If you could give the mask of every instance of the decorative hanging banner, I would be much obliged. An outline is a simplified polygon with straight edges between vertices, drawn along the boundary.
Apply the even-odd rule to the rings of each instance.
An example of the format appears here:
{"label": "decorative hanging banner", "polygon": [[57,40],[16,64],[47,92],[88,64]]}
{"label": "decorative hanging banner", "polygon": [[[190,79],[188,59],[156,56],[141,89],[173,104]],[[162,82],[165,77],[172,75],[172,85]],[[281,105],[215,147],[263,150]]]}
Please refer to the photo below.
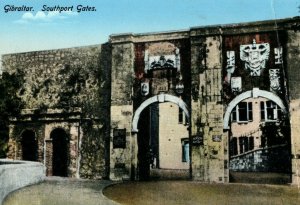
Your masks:
{"label": "decorative hanging banner", "polygon": [[262,69],[266,68],[265,67],[266,62],[269,58],[270,49],[270,45],[267,43],[256,44],[256,42],[254,38],[252,44],[242,45],[240,47],[240,59],[245,62],[245,69],[250,71],[250,75],[253,76],[260,76],[261,74]]}
{"label": "decorative hanging banner", "polygon": [[282,47],[277,47],[279,48],[274,48],[275,62],[275,64],[282,64],[283,62],[282,54],[283,52]]}

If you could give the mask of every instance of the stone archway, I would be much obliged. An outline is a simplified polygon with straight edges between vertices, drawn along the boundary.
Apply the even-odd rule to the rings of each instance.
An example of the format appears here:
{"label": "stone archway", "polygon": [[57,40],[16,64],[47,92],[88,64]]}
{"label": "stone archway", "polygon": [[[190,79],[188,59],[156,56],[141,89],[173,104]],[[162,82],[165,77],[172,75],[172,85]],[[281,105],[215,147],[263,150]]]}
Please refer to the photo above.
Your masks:
{"label": "stone archway", "polygon": [[31,130],[26,130],[22,132],[21,137],[22,158],[22,160],[33,161],[37,161],[38,159],[38,145],[35,132]]}
{"label": "stone archway", "polygon": [[275,94],[268,91],[263,90],[259,90],[259,88],[254,88],[253,90],[247,91],[235,97],[228,105],[226,109],[226,111],[224,115],[224,119],[223,128],[226,130],[230,129],[229,128],[230,115],[235,106],[240,102],[248,98],[254,97],[252,98],[263,97],[273,101],[274,102],[281,108],[284,113],[288,112],[282,100]]}
{"label": "stone archway", "polygon": [[68,176],[69,158],[69,138],[67,134],[64,129],[60,128],[56,128],[51,132],[50,137],[52,140],[52,175],[55,176],[59,176],[66,177]]}
{"label": "stone archway", "polygon": [[[153,178],[170,177],[181,177],[186,179],[190,178],[190,163],[189,156],[187,161],[182,161],[182,144],[184,139],[186,144],[189,143],[189,132],[187,128],[189,127],[189,113],[188,108],[184,101],[178,97],[166,94],[160,94],[150,98],[142,103],[138,108],[134,114],[132,124],[133,149],[132,156],[132,167],[138,168],[135,170],[130,170],[138,174],[132,177],[133,179],[146,180]],[[184,123],[179,124],[179,116],[185,116]],[[168,161],[168,157],[172,157],[172,166]],[[162,122],[168,122],[167,124],[162,126]],[[171,124],[174,130],[169,130]],[[191,154],[185,149],[187,155]],[[158,117],[153,118],[154,115]]]}
{"label": "stone archway", "polygon": [[132,122],[132,132],[138,132],[138,123],[140,116],[141,112],[147,107],[151,104],[157,102],[161,103],[166,102],[171,102],[178,105],[183,111],[184,112],[187,119],[189,120],[190,117],[187,105],[185,103],[182,99],[178,98],[178,97],[167,94],[159,94],[148,99],[141,104],[135,112],[134,115]]}
{"label": "stone archway", "polygon": [[286,119],[287,109],[283,100],[275,94],[268,91],[255,89],[243,93],[234,98],[228,105],[225,113],[223,122],[224,134],[228,136],[228,160],[230,182],[249,183],[258,183],[262,182],[269,183],[289,183],[291,164],[290,159],[290,139],[288,117]]}

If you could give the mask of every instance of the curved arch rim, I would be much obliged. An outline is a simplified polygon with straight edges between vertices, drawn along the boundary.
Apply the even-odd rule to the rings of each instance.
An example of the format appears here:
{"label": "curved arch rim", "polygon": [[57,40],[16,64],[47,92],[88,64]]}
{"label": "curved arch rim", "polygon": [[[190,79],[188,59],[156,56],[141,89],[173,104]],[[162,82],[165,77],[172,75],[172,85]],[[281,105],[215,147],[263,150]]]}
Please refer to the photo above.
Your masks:
{"label": "curved arch rim", "polygon": [[228,130],[229,128],[229,123],[230,115],[234,107],[240,102],[248,98],[255,97],[253,98],[259,97],[263,97],[271,100],[275,102],[282,110],[285,114],[287,111],[287,110],[283,102],[280,97],[279,97],[275,94],[271,92],[263,90],[259,90],[258,88],[254,88],[253,90],[247,91],[235,97],[228,105],[225,112],[224,117],[223,129]]}
{"label": "curved arch rim", "polygon": [[141,104],[135,112],[134,115],[132,122],[132,132],[138,132],[138,128],[137,127],[141,112],[148,106],[153,103],[158,102],[160,103],[165,102],[171,102],[178,105],[183,111],[188,120],[190,116],[189,113],[186,103],[181,99],[175,96],[174,96],[167,94],[158,94],[160,95],[156,95],[148,99]]}

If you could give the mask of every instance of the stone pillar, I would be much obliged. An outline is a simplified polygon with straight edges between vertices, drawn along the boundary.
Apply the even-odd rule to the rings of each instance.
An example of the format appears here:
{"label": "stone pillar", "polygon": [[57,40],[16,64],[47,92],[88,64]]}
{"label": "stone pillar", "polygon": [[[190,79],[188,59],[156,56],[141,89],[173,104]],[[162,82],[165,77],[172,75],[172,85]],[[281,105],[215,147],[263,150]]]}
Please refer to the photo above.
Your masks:
{"label": "stone pillar", "polygon": [[[205,69],[205,52],[206,48],[205,43],[205,38],[195,37],[191,37],[191,97],[192,95],[191,104],[191,120],[190,124],[192,143],[190,147],[191,151],[191,161],[192,179],[197,180],[204,181],[204,169],[205,165],[204,150],[203,142],[204,138],[203,133],[203,121],[201,117],[202,112],[200,91],[202,86],[200,83],[200,75]],[[198,143],[194,143],[196,138],[198,138]]]}
{"label": "stone pillar", "polygon": [[16,141],[16,160],[21,160],[23,159],[22,155],[23,156],[22,144],[21,143],[21,138],[18,138]]}
{"label": "stone pillar", "polygon": [[45,149],[46,149],[45,154],[45,158],[46,174],[48,176],[52,176],[53,174],[53,148],[52,139],[49,139],[45,140]]}
{"label": "stone pillar", "polygon": [[15,128],[15,126],[14,125],[10,125],[9,128],[9,136],[8,147],[7,158],[10,159],[16,159],[17,157],[17,143],[15,139],[15,136],[13,136],[13,131]]}
{"label": "stone pillar", "polygon": [[70,128],[70,139],[69,150],[70,156],[69,154],[70,160],[69,169],[70,177],[75,177],[79,178],[79,175],[77,175],[78,171],[77,161],[79,153],[78,152],[78,148],[79,130],[78,132],[79,123],[74,123]]}
{"label": "stone pillar", "polygon": [[[111,36],[110,39],[112,46],[112,57],[111,90],[111,126],[110,138],[111,136],[110,145],[110,180],[119,180],[132,178],[133,173],[132,171],[136,169],[136,165],[132,164],[133,160],[136,156],[132,156],[135,152],[131,151],[136,148],[135,139],[132,139],[131,133],[132,125],[131,127],[133,112],[133,103],[131,98],[132,94],[132,88],[134,77],[134,45],[132,41],[133,36],[130,34],[126,35]],[[113,143],[121,142],[125,139],[125,145],[118,145]],[[121,138],[119,140],[113,139],[119,137]],[[118,137],[116,133],[120,134]]]}
{"label": "stone pillar", "polygon": [[300,137],[299,139],[300,131],[300,99],[296,99],[298,100],[292,100],[290,103],[290,113],[291,133],[291,154],[292,160],[291,158],[292,166],[292,183],[295,184],[299,184],[300,182]]}
{"label": "stone pillar", "polygon": [[300,77],[299,67],[300,63],[300,46],[299,48],[300,40],[300,31],[288,31],[288,39],[286,52],[287,56],[286,57],[287,61],[288,85],[290,98],[289,107],[291,131],[291,146],[292,168],[292,184],[299,184],[300,180],[300,137],[299,139],[300,131],[300,83],[299,85]]}
{"label": "stone pillar", "polygon": [[196,36],[199,32],[191,30],[191,50],[192,94],[191,128],[192,142],[194,138],[199,138],[201,142],[197,144],[193,143],[192,152],[192,179],[209,182],[228,182],[227,155],[227,139],[228,141],[227,132],[223,133],[223,108],[221,92],[222,90],[222,49],[221,51],[222,40],[221,36],[207,37],[209,36]]}
{"label": "stone pillar", "polygon": [[138,158],[137,159],[138,150],[137,133],[132,133],[131,140],[131,163],[130,178],[133,180],[137,180],[138,178],[137,172],[139,171],[137,170]]}

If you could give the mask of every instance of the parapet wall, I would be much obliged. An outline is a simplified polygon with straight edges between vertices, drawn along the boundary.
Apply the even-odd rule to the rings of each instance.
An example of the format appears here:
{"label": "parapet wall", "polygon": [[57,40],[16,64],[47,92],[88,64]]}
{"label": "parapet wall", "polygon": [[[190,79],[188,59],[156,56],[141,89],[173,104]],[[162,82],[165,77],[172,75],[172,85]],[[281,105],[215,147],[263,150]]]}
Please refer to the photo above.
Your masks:
{"label": "parapet wall", "polygon": [[0,185],[1,183],[0,192],[0,203],[1,205],[3,201],[6,196],[11,192],[23,187],[43,181],[45,178],[45,168],[43,164],[41,163],[35,162],[23,161],[11,160],[1,159],[0,162]]}
{"label": "parapet wall", "polygon": [[[39,162],[43,162],[47,165],[48,175],[51,175],[52,151],[52,142],[50,136],[53,130],[59,128],[64,130],[70,139],[70,144],[67,154],[69,159],[68,172],[68,177],[89,178],[100,178],[107,177],[107,152],[109,150],[105,144],[109,144],[110,86],[110,70],[111,52],[109,43],[108,44],[97,45],[53,50],[37,51],[23,53],[9,54],[3,56],[3,71],[12,74],[18,74],[21,78],[21,87],[17,90],[17,95],[22,102],[26,110],[33,110],[33,113],[24,115],[11,121],[10,132],[10,140],[7,157],[13,159],[23,159],[22,154],[22,147],[20,141],[25,130],[31,130],[35,135],[35,139],[38,143],[37,153]],[[81,110],[75,116],[72,114],[77,108]],[[48,113],[48,109],[57,110],[55,113]]]}

